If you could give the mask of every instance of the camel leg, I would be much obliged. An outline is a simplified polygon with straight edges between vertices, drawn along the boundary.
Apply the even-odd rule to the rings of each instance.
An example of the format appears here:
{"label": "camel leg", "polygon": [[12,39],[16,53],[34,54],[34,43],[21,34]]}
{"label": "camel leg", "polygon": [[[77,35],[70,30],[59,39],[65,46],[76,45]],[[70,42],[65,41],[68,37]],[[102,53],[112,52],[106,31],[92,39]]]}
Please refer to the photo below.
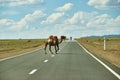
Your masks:
{"label": "camel leg", "polygon": [[57,52],[59,49],[59,44],[57,44]]}
{"label": "camel leg", "polygon": [[53,55],[53,53],[51,49],[51,45],[49,45],[49,50]]}
{"label": "camel leg", "polygon": [[55,53],[57,54],[56,44],[55,47]]}
{"label": "camel leg", "polygon": [[46,54],[47,54],[46,50],[48,43],[45,43],[45,49],[44,47],[45,53]]}

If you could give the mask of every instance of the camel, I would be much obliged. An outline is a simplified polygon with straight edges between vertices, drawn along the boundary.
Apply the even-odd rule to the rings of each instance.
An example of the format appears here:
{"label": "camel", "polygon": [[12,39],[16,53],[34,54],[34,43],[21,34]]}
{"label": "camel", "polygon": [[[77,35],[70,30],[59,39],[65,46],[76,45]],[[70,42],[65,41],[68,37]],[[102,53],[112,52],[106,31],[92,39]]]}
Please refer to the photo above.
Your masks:
{"label": "camel", "polygon": [[52,49],[51,51],[51,46],[54,46],[55,47],[55,51],[56,55],[58,50],[59,50],[59,44],[63,42],[62,41],[66,39],[66,36],[61,36],[60,43],[57,36],[54,36],[53,35],[49,36],[49,37],[45,43],[45,49],[44,47],[45,53],[46,54],[47,54],[46,50],[48,44],[49,46],[49,50],[53,55]]}

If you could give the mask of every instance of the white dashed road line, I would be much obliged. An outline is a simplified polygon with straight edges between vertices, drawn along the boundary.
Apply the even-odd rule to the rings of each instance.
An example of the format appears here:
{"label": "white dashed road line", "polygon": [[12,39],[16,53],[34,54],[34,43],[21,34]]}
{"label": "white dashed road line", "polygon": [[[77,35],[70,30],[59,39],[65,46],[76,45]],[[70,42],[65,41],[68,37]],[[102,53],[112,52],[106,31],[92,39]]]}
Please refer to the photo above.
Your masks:
{"label": "white dashed road line", "polygon": [[[34,69],[30,72],[29,73],[30,75],[34,74],[38,69]],[[49,61],[48,60],[44,60],[45,63]]]}
{"label": "white dashed road line", "polygon": [[48,60],[44,60],[44,62],[48,62]]}
{"label": "white dashed road line", "polygon": [[36,69],[33,70],[29,73],[30,75],[33,74],[38,70]]}

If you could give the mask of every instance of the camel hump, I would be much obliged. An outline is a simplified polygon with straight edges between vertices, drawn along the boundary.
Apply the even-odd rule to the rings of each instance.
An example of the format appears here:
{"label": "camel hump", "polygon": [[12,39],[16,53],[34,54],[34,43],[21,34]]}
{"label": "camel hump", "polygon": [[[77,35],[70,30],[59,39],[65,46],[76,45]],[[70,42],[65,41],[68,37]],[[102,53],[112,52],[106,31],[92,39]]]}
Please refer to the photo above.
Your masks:
{"label": "camel hump", "polygon": [[54,36],[52,34],[51,37],[50,35],[48,39],[53,40],[54,40]]}
{"label": "camel hump", "polygon": [[57,41],[58,40],[57,36],[54,36],[54,40]]}

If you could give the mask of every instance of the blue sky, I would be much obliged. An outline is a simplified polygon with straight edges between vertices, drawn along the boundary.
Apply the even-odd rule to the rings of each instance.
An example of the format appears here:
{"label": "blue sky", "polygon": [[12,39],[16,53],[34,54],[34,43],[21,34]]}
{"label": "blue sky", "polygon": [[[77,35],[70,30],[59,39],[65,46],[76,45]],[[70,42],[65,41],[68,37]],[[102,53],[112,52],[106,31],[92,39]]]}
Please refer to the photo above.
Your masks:
{"label": "blue sky", "polygon": [[78,37],[90,36],[94,35],[99,36],[113,34],[120,34],[120,0],[0,0],[0,39],[9,39],[28,38],[46,38],[50,35],[57,35],[55,36],[65,35],[68,37],[72,36],[75,37],[80,38]]}

